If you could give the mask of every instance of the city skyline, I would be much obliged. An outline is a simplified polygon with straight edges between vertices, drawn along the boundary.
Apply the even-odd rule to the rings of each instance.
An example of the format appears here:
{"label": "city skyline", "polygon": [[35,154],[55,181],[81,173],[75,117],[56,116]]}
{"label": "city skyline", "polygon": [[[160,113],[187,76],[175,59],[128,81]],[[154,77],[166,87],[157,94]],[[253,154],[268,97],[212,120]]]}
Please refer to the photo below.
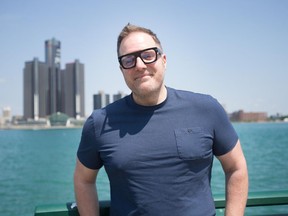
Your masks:
{"label": "city skyline", "polygon": [[120,2],[109,0],[104,2],[88,0],[85,4],[65,0],[61,1],[51,0],[50,4],[44,6],[41,2],[34,0],[23,2],[13,0],[9,1],[4,0],[0,2],[1,45],[0,56],[1,60],[0,69],[0,108],[10,106],[14,115],[23,115],[23,94],[22,73],[25,61],[38,57],[39,61],[45,60],[42,43],[46,38],[56,38],[61,41],[61,61],[67,63],[79,59],[85,66],[85,112],[86,116],[92,112],[93,106],[93,95],[101,90],[110,95],[120,91],[130,94],[130,90],[126,86],[117,62],[116,45],[117,37],[121,30],[128,22],[150,28],[159,36],[167,58],[166,85],[170,87],[208,94],[218,99],[229,113],[239,110],[244,110],[248,112],[267,112],[270,116],[277,113],[288,114],[288,103],[286,99],[288,90],[287,82],[288,78],[288,2],[281,0],[270,1],[266,0],[245,0],[240,2],[220,0],[216,2],[211,0],[203,1],[152,1],[139,2],[124,0]]}
{"label": "city skyline", "polygon": [[46,118],[51,115],[60,112],[64,113],[70,117],[78,119],[85,117],[85,100],[84,65],[78,60],[76,60],[72,63],[66,63],[65,69],[61,69],[61,42],[53,38],[49,40],[45,40],[45,62],[41,62],[36,56],[32,61],[26,61],[23,73],[23,86],[24,84],[23,93],[24,91],[23,98],[24,103],[23,106],[24,111],[23,114],[23,118],[27,120],[28,119],[38,120],[41,118]]}

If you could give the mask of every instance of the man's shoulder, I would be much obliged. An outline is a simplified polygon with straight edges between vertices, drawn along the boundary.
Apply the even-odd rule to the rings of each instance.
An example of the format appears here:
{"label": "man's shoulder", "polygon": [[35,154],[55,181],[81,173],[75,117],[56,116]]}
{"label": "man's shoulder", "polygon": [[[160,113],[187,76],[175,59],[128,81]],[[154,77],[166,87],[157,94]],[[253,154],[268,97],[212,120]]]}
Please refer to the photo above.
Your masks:
{"label": "man's shoulder", "polygon": [[168,87],[168,90],[169,94],[172,98],[179,99],[189,100],[190,99],[204,101],[215,101],[215,98],[208,94],[201,93],[185,90],[176,89]]}

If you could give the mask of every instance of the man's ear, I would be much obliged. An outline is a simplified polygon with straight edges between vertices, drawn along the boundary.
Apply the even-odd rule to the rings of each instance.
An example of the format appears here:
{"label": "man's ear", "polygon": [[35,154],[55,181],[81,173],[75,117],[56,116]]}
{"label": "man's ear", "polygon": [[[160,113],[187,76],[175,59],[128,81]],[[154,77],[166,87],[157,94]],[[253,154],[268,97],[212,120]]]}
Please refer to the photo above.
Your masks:
{"label": "man's ear", "polygon": [[166,55],[164,53],[162,56],[162,61],[164,65],[165,69],[166,68],[167,58],[166,60]]}

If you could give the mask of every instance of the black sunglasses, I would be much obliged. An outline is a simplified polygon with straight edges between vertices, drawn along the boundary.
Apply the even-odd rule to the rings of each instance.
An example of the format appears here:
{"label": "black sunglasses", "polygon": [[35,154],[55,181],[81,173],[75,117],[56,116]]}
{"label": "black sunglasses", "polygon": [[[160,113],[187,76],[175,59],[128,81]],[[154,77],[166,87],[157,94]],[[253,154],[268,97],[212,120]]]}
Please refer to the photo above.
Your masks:
{"label": "black sunglasses", "polygon": [[151,48],[145,49],[143,50],[131,53],[118,57],[119,64],[120,64],[122,68],[126,69],[130,69],[136,66],[138,56],[145,64],[150,64],[158,60],[158,55],[162,55],[162,51],[157,47],[153,47]]}

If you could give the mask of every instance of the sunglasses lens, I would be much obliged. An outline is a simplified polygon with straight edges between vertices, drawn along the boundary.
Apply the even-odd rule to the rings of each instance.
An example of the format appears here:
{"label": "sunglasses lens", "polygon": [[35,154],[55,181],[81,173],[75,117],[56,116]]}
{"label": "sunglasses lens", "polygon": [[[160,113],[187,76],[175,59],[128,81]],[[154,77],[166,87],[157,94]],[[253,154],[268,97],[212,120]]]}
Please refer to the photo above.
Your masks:
{"label": "sunglasses lens", "polygon": [[152,50],[147,50],[142,52],[141,55],[141,59],[142,59],[144,63],[150,63],[154,62],[157,58],[157,54],[154,49],[150,49]]}
{"label": "sunglasses lens", "polygon": [[127,69],[131,68],[135,66],[135,56],[133,55],[127,55],[129,56],[124,56],[121,60],[122,66]]}

